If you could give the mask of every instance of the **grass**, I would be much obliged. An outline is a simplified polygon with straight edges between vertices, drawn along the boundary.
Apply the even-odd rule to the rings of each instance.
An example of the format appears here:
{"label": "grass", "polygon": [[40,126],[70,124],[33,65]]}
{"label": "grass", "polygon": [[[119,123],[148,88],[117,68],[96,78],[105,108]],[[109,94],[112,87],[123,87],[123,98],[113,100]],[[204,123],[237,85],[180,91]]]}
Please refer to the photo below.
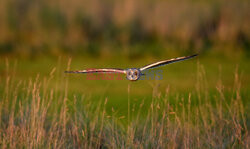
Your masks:
{"label": "grass", "polygon": [[[206,65],[196,64],[191,61],[181,64],[169,65],[167,71],[163,73],[167,78],[160,81],[151,81],[129,82],[125,80],[119,81],[88,81],[81,76],[73,75],[68,76],[60,72],[71,65],[72,69],[80,67],[79,59],[73,60],[68,66],[64,60],[56,62],[49,59],[41,59],[35,62],[23,61],[19,62],[15,65],[13,61],[1,63],[0,93],[0,148],[7,148],[249,148],[249,128],[250,124],[249,105],[248,70],[244,68],[248,65],[240,61],[237,70],[234,62],[223,59],[221,69],[214,70],[215,61],[207,62],[206,58],[202,58],[198,62]],[[119,64],[125,67],[126,61],[121,59]],[[87,67],[97,66],[99,62],[94,62]],[[106,60],[107,64],[113,64],[111,60]],[[106,66],[104,63],[98,66]],[[88,62],[91,60],[83,59]],[[146,62],[137,62],[142,64]]]}

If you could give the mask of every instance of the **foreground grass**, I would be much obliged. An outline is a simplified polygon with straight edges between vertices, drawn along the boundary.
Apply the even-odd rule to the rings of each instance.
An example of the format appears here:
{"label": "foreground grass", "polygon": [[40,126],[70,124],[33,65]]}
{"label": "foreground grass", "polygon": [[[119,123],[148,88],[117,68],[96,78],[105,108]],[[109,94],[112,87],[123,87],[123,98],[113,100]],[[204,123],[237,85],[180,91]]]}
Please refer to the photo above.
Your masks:
{"label": "foreground grass", "polygon": [[[236,72],[234,84],[231,88],[226,88],[220,79],[214,86],[214,92],[210,92],[210,90],[207,86],[204,69],[199,66],[196,83],[195,82],[196,89],[188,94],[176,93],[172,94],[170,87],[163,93],[152,91],[153,95],[149,103],[143,96],[140,103],[134,104],[131,94],[131,83],[127,87],[127,111],[126,115],[117,115],[118,107],[108,106],[109,98],[104,97],[104,100],[96,101],[87,96],[76,94],[68,94],[69,84],[68,77],[58,77],[54,68],[49,75],[44,77],[37,76],[28,80],[17,80],[15,73],[9,73],[6,69],[6,74],[1,78],[1,82],[0,101],[0,147],[3,148],[249,148],[249,120],[250,118],[248,113],[249,109],[248,94],[243,95],[239,76]],[[59,82],[55,85],[51,85],[52,82]]]}

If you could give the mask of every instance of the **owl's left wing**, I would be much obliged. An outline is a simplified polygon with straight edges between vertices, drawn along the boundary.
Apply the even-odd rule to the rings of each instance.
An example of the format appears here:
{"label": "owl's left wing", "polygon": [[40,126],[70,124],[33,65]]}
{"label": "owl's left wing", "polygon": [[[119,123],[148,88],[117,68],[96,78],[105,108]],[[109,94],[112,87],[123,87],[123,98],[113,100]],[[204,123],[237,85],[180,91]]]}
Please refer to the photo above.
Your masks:
{"label": "owl's left wing", "polygon": [[108,69],[88,69],[84,70],[72,71],[65,71],[65,73],[121,73],[126,74],[126,70],[120,69],[116,69],[110,68]]}
{"label": "owl's left wing", "polygon": [[188,56],[176,58],[168,60],[161,61],[151,64],[145,66],[141,68],[140,67],[140,71],[142,71],[153,68],[158,67],[160,66],[169,64],[185,60],[192,58],[197,56],[199,54],[195,54],[195,55]]}

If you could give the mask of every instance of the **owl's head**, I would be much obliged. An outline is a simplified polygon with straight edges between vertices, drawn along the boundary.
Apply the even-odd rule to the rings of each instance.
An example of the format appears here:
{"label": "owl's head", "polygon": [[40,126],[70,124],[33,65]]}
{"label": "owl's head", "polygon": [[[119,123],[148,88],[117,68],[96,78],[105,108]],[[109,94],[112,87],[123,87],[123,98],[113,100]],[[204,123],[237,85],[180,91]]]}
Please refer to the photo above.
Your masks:
{"label": "owl's head", "polygon": [[126,72],[126,75],[127,79],[131,81],[135,81],[139,79],[141,74],[140,70],[135,68],[130,68],[132,69],[128,69]]}

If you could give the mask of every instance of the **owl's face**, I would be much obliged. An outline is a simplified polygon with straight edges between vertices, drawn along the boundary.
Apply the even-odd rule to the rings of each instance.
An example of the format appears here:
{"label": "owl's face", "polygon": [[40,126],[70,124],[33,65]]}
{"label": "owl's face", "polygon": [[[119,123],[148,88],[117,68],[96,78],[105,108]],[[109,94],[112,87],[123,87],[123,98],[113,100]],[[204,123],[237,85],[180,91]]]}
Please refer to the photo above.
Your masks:
{"label": "owl's face", "polygon": [[140,70],[135,68],[131,68],[133,69],[128,69],[126,72],[126,76],[128,80],[135,81],[139,79],[140,77]]}

